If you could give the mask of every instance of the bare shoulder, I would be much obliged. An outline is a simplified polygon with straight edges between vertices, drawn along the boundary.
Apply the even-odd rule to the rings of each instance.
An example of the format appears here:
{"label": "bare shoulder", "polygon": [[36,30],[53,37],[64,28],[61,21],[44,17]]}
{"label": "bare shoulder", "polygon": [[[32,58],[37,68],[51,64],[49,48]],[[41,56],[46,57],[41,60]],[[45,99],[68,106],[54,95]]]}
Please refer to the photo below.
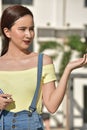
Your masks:
{"label": "bare shoulder", "polygon": [[[43,63],[44,65],[48,64],[52,64],[53,63],[52,58],[48,55],[43,53]],[[38,55],[39,55],[39,53],[33,52],[32,54],[32,58],[33,57],[37,59]]]}
{"label": "bare shoulder", "polygon": [[43,64],[45,65],[49,64],[53,64],[53,61],[51,57],[45,54],[44,53],[43,60]]}
{"label": "bare shoulder", "polygon": [[[43,53],[43,65],[52,64],[53,64],[52,58],[48,55]],[[32,53],[32,56],[33,62],[37,61],[39,53],[34,53],[36,52]]]}

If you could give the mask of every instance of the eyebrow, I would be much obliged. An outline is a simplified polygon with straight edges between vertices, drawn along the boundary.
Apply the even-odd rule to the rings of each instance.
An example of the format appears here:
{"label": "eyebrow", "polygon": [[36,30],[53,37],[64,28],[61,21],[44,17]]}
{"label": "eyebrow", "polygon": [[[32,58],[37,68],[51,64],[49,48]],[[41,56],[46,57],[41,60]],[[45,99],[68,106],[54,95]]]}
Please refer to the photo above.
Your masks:
{"label": "eyebrow", "polygon": [[[26,28],[26,26],[22,25],[24,26],[17,27],[20,28]],[[34,26],[30,26],[29,28],[34,28]]]}
{"label": "eyebrow", "polygon": [[34,26],[30,26],[29,28],[34,28]]}

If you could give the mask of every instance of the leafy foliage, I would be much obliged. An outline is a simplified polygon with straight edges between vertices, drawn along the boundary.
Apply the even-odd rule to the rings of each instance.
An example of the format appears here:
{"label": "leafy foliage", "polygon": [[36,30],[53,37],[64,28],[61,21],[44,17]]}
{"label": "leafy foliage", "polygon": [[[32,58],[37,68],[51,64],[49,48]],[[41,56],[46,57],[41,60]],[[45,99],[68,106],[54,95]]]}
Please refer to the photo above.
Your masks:
{"label": "leafy foliage", "polygon": [[51,49],[51,50],[55,50],[56,52],[56,53],[51,55],[52,60],[53,59],[57,59],[56,58],[58,55],[58,50],[63,50],[64,49],[63,46],[58,43],[59,42],[53,41],[47,41],[45,42],[40,42],[39,45],[40,45],[39,52],[43,52],[43,51]]}
{"label": "leafy foliage", "polygon": [[[41,42],[38,44],[40,45],[39,52],[42,52],[46,50],[47,49],[56,49],[58,51],[58,49],[63,52],[63,56],[61,62],[61,64],[59,70],[59,77],[61,77],[66,66],[70,60],[71,58],[71,54],[72,56],[73,50],[74,50],[78,52],[79,52],[79,57],[82,57],[83,54],[86,53],[87,48],[87,44],[82,42],[81,39],[82,38],[78,35],[72,35],[66,38],[68,39],[67,42],[68,43],[64,43],[63,46],[59,43],[55,41],[51,41]],[[66,51],[64,49],[65,44],[68,44],[66,45],[69,46],[70,50]],[[53,59],[57,57],[58,55],[58,53],[56,54],[51,56]]]}
{"label": "leafy foliage", "polygon": [[39,52],[42,52],[47,49],[57,49],[57,48],[62,46],[55,41],[47,41],[45,42],[39,43],[40,45]]}
{"label": "leafy foliage", "polygon": [[78,52],[79,52],[79,57],[82,57],[85,52],[86,54],[87,44],[82,42],[81,43],[81,39],[80,36],[76,35],[72,35],[68,37],[67,47],[68,45],[70,47],[70,51],[66,52],[63,53],[63,56],[61,61],[61,65],[59,69],[59,73],[60,77],[61,77],[66,66],[70,60],[71,59],[72,51],[74,50]]}
{"label": "leafy foliage", "polygon": [[87,46],[84,42],[83,44],[80,39],[81,39],[80,36],[76,35],[72,35],[74,36],[71,36],[67,39],[69,39],[68,46],[70,46],[71,50],[75,50],[81,53],[82,54],[84,54],[86,50]]}
{"label": "leafy foliage", "polygon": [[71,57],[71,51],[67,51],[69,52],[64,52],[63,55],[61,63],[59,70],[59,77],[61,77],[65,68],[69,61]]}

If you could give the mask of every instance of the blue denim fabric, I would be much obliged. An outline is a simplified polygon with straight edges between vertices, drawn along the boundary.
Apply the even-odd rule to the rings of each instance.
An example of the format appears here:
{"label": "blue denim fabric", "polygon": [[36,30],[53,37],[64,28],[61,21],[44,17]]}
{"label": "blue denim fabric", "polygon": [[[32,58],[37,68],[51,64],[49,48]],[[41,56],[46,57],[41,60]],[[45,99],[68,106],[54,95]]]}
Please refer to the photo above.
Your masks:
{"label": "blue denim fabric", "polygon": [[[23,111],[15,113],[6,111],[4,110],[1,115],[0,120],[0,130],[2,130],[2,120],[3,122],[3,130],[43,130],[43,123],[41,115],[38,115],[36,111],[34,112],[33,112],[32,116],[29,117],[28,115],[28,111]],[[2,118],[1,117],[3,117],[3,121]]]}

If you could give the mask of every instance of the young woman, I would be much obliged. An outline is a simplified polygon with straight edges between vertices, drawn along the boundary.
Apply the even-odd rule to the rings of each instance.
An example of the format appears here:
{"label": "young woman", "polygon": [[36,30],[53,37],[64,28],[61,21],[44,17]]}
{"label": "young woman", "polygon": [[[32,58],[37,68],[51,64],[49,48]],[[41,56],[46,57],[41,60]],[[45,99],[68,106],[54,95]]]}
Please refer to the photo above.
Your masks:
{"label": "young woman", "polygon": [[[24,113],[26,116],[28,109],[28,108],[32,100],[36,86],[37,78],[37,71],[38,53],[32,52],[28,49],[32,42],[34,38],[34,20],[32,12],[27,8],[23,6],[19,5],[14,5],[9,7],[4,10],[1,19],[1,27],[2,33],[5,39],[2,50],[0,60],[0,89],[2,89],[4,93],[5,94],[0,94],[0,108],[2,112],[0,119],[0,130],[1,130],[2,124],[2,115],[3,117],[3,129],[6,130],[14,130],[12,129],[21,130],[28,130],[28,119],[24,117]],[[84,55],[84,57],[77,60],[73,62],[68,63],[58,85],[58,87],[55,87],[55,82],[56,78],[55,74],[54,67],[52,60],[49,56],[45,55],[43,57],[43,68],[41,82],[40,90],[38,96],[37,107],[37,111],[40,115],[42,111],[42,101],[50,113],[55,113],[63,99],[67,86],[67,82],[70,74],[73,69],[80,67],[86,64],[87,62],[86,55]],[[12,116],[9,118],[10,112]]]}

